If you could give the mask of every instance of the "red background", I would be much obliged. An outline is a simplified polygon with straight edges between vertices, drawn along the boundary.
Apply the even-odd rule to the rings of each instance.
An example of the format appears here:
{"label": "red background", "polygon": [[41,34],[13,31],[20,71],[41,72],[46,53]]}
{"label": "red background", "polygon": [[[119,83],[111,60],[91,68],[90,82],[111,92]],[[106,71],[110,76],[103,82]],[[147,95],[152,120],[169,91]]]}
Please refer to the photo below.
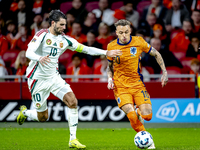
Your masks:
{"label": "red background", "polygon": [[[168,84],[163,88],[161,87],[161,83],[159,82],[145,82],[146,87],[148,92],[149,92],[151,98],[194,98],[195,96],[195,82],[191,82],[187,81],[189,82],[168,82]],[[112,90],[108,90],[107,87],[107,83],[103,83],[87,82],[82,83],[78,82],[80,83],[69,83],[78,100],[97,99],[111,100],[114,99],[114,95]],[[26,82],[21,83],[9,82],[1,82],[0,85],[0,100],[14,100],[27,99],[31,99],[31,95],[28,89],[27,84]],[[49,98],[49,99],[54,100],[58,99],[58,98],[51,94]]]}

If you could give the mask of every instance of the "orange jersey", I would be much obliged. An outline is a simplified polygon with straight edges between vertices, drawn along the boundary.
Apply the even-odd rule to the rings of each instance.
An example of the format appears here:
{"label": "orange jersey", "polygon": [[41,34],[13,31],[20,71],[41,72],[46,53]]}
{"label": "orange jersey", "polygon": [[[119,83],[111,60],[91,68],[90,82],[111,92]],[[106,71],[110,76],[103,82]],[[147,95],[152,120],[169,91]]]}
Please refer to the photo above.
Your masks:
{"label": "orange jersey", "polygon": [[139,86],[141,83],[142,78],[143,78],[141,74],[140,75],[140,70],[139,66],[140,58],[142,52],[148,53],[151,51],[151,47],[142,37],[136,36],[131,36],[130,40],[127,44],[123,44],[119,43],[119,39],[117,39],[108,44],[107,49],[110,50],[118,49],[122,50],[122,55],[115,58],[107,57],[108,61],[113,61],[114,69],[114,82],[115,86],[119,87],[123,85],[123,86],[128,87]]}

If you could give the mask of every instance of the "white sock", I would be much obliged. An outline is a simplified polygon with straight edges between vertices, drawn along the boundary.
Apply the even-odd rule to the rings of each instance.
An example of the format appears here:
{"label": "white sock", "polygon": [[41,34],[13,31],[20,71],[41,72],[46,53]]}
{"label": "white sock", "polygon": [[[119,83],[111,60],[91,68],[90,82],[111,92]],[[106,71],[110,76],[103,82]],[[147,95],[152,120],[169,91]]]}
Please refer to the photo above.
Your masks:
{"label": "white sock", "polygon": [[35,108],[34,110],[27,110],[23,111],[23,114],[28,117],[35,121],[39,121],[37,116],[37,112]]}
{"label": "white sock", "polygon": [[70,141],[76,139],[76,133],[78,122],[78,112],[77,108],[72,108],[74,109],[69,108],[68,111],[68,121],[70,132]]}

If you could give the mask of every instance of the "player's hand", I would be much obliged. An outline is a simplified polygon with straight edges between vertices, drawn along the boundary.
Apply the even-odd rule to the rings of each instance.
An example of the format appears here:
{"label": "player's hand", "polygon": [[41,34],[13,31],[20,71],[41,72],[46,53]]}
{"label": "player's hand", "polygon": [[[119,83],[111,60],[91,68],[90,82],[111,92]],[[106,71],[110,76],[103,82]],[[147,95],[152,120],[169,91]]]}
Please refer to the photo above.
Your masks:
{"label": "player's hand", "polygon": [[110,90],[114,88],[114,85],[113,80],[114,79],[110,78],[109,77],[108,82],[107,88]]}
{"label": "player's hand", "polygon": [[164,71],[162,76],[161,79],[161,84],[163,88],[167,83],[168,81],[167,71]]}
{"label": "player's hand", "polygon": [[40,57],[39,62],[44,66],[45,63],[47,66],[47,62],[48,63],[51,61],[49,57],[49,55],[45,56]]}
{"label": "player's hand", "polygon": [[122,51],[120,50],[109,50],[111,51],[107,51],[106,55],[110,57],[114,57],[122,55]]}

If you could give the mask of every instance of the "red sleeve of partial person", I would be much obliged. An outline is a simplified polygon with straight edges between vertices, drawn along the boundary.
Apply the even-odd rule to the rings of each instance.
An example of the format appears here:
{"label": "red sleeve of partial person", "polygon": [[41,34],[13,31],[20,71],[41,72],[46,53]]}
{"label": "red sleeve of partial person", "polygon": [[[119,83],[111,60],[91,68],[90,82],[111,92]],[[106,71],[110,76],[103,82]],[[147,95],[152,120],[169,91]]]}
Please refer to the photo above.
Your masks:
{"label": "red sleeve of partial person", "polygon": [[[99,65],[99,66],[95,68],[94,73],[96,75],[101,75],[102,74],[101,71],[101,66],[103,65]],[[95,81],[99,81],[99,78],[94,78]]]}
{"label": "red sleeve of partial person", "polygon": [[0,56],[2,56],[8,49],[8,42],[6,38],[7,37],[2,37],[0,40]]}
{"label": "red sleeve of partial person", "polygon": [[[73,75],[73,66],[69,66],[67,67],[67,71],[66,75]],[[64,79],[68,82],[69,81],[73,81],[71,80],[73,79],[69,78]]]}
{"label": "red sleeve of partial person", "polygon": [[172,40],[171,38],[171,42],[169,46],[169,50],[173,52],[174,51],[176,51],[177,45],[176,44],[177,40],[176,42],[176,38],[175,36]]}

